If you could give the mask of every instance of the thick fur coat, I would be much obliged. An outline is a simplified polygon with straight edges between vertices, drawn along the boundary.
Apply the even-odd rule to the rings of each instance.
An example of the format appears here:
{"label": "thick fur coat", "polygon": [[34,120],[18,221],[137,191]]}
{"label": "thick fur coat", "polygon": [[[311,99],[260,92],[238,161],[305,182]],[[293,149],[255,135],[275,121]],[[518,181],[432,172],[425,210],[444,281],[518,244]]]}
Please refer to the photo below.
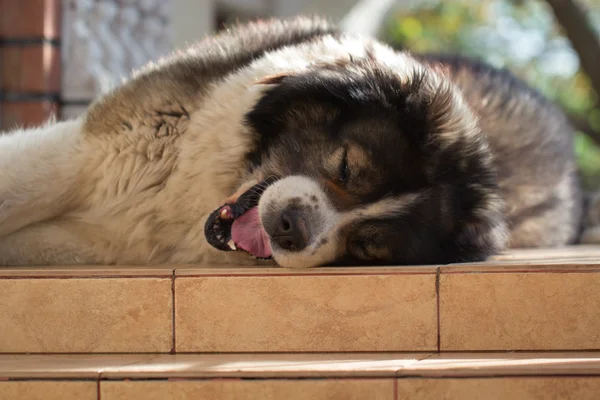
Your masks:
{"label": "thick fur coat", "polygon": [[[583,208],[572,147],[572,130],[562,112],[510,74],[466,59],[399,53],[376,41],[343,34],[321,19],[300,19],[251,23],[219,34],[136,72],[128,82],[98,99],[80,119],[50,123],[35,129],[20,129],[0,135],[0,265],[55,264],[108,264],[263,263],[244,252],[223,252],[208,243],[205,236],[206,219],[223,204],[233,203],[248,189],[272,176],[276,182],[262,188],[258,209],[264,230],[270,239],[269,251],[278,264],[288,267],[308,267],[327,264],[414,264],[481,260],[507,247],[562,246],[579,240]],[[282,219],[292,209],[294,228]],[[294,235],[282,236],[285,230],[295,229]]]}

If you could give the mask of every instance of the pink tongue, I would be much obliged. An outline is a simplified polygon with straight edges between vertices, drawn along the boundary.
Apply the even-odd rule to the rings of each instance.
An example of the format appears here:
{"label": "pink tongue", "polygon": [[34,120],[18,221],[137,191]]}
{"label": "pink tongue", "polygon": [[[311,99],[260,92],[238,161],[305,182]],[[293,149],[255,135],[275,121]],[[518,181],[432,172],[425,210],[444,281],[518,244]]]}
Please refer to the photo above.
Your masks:
{"label": "pink tongue", "polygon": [[234,221],[231,230],[233,242],[238,247],[248,252],[256,257],[263,258],[271,257],[271,249],[268,235],[264,229],[260,220],[258,211],[258,207],[253,207]]}

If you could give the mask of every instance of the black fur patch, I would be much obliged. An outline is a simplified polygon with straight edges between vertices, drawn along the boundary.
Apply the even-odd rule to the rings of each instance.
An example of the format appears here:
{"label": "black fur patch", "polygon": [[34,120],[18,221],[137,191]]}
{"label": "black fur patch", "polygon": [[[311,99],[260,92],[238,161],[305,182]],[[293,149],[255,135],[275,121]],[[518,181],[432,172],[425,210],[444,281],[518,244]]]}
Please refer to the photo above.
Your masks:
{"label": "black fur patch", "polygon": [[[322,160],[344,143],[350,143],[363,149],[372,161],[367,169],[350,172],[357,180],[345,183],[343,189],[348,195],[345,203],[330,192],[330,200],[345,212],[357,206],[376,202],[387,197],[410,193],[427,192],[426,196],[402,216],[377,218],[346,228],[345,239],[348,243],[368,224],[377,234],[360,240],[368,241],[377,235],[378,243],[368,243],[367,248],[386,247],[377,254],[391,255],[384,259],[372,259],[368,263],[423,264],[481,260],[502,248],[503,235],[492,232],[505,226],[503,217],[494,207],[500,202],[496,177],[485,137],[475,128],[474,132],[463,131],[472,127],[470,114],[454,116],[452,91],[446,86],[435,86],[427,73],[416,73],[405,83],[392,71],[369,60],[357,60],[350,71],[341,63],[287,77],[267,92],[247,117],[248,122],[259,134],[258,153],[253,156],[260,163],[275,154],[287,162],[280,167],[290,175],[299,174],[323,181]],[[365,256],[354,257],[350,248],[338,260],[345,264],[365,263]],[[448,132],[456,134],[454,140],[447,141]],[[336,115],[332,120],[325,115]]]}

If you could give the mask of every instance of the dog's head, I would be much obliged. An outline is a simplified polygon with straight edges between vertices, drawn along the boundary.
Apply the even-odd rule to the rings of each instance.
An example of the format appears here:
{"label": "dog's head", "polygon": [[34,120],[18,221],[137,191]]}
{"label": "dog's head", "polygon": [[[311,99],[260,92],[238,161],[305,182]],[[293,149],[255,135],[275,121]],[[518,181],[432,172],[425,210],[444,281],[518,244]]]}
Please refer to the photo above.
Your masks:
{"label": "dog's head", "polygon": [[253,177],[262,180],[234,202],[215,211],[206,225],[208,242],[221,249],[240,248],[258,257],[271,257],[283,267],[309,267],[321,265],[429,264],[481,260],[502,248],[505,240],[505,223],[490,151],[474,116],[455,87],[439,73],[414,61],[415,69],[400,72],[370,57],[361,59],[314,66],[307,70],[263,78],[258,84],[264,86],[264,94],[247,116],[247,123],[257,135],[257,147],[251,155]]}

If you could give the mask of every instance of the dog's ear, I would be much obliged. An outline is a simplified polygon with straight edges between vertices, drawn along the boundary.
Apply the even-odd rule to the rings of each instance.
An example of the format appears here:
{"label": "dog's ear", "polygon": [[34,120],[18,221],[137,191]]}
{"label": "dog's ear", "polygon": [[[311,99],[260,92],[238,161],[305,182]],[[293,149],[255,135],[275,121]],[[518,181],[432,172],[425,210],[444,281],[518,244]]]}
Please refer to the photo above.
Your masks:
{"label": "dog's ear", "polygon": [[283,72],[281,73],[264,76],[253,83],[256,85],[275,85],[279,84],[285,79],[288,77],[292,76],[293,74],[289,72]]}

